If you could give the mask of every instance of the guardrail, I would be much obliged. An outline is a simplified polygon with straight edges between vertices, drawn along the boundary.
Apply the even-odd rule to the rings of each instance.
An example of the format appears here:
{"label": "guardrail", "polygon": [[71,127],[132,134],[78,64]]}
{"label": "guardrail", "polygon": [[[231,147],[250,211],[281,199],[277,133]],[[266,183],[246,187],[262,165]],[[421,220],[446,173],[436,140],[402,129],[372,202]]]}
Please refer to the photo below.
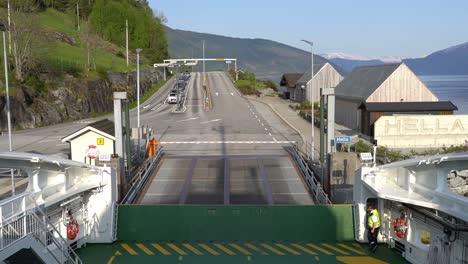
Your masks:
{"label": "guardrail", "polygon": [[325,191],[323,189],[319,181],[315,177],[314,173],[310,168],[308,164],[301,155],[296,145],[293,145],[290,152],[299,168],[304,176],[307,183],[315,197],[316,201],[317,201],[321,204],[332,204],[332,203]]}
{"label": "guardrail", "polygon": [[30,236],[42,245],[49,255],[58,263],[68,263],[81,264],[82,261],[56,228],[50,221],[47,215],[35,202],[30,196],[29,192],[12,198],[0,204],[0,212],[1,216],[0,229],[0,252],[13,245]]}
{"label": "guardrail", "polygon": [[148,180],[164,154],[164,151],[162,147],[158,147],[156,154],[151,158],[146,160],[142,165],[136,176],[132,178],[130,184],[131,186],[121,202],[121,204],[132,204],[136,199],[148,181]]}

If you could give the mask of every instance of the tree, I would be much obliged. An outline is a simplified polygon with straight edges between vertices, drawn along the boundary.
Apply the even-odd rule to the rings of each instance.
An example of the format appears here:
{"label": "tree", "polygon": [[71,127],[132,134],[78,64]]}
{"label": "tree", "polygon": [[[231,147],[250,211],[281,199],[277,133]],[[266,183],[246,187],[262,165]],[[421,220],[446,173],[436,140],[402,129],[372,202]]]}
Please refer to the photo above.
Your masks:
{"label": "tree", "polygon": [[[37,10],[36,1],[31,0],[23,1],[11,1],[12,6],[11,11],[11,27],[8,29],[11,35],[12,49],[14,72],[14,76],[17,81],[23,81],[28,70],[32,69],[35,62],[32,47],[31,48],[34,37],[33,30],[36,24],[32,15],[24,12],[30,12]],[[7,25],[6,16],[2,15],[0,20]]]}

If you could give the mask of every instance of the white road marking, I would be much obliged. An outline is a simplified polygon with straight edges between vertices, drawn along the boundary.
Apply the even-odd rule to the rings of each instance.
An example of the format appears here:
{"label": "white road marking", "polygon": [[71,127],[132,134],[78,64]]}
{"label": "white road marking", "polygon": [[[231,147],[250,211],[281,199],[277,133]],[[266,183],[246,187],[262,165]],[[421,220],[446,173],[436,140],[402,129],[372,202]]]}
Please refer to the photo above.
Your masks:
{"label": "white road marking", "polygon": [[151,106],[150,104],[143,106],[143,109],[145,109]]}
{"label": "white road marking", "polygon": [[56,140],[42,140],[38,142],[41,143],[51,142],[58,141]]}
{"label": "white road marking", "polygon": [[262,124],[261,122],[261,126],[264,126],[263,122]]}
{"label": "white road marking", "polygon": [[276,142],[277,141],[273,136],[273,140]]}
{"label": "white road marking", "polygon": [[217,96],[220,94],[217,92],[214,94]]}
{"label": "white road marking", "polygon": [[223,119],[216,119],[212,120],[199,123],[201,124],[207,124],[208,123],[221,121]]}
{"label": "white road marking", "polygon": [[54,146],[59,146],[70,145],[67,143],[63,143],[61,144],[57,144]]}
{"label": "white road marking", "polygon": [[267,131],[269,130],[267,128],[263,128]]}
{"label": "white road marking", "polygon": [[234,96],[234,93],[231,92],[231,94],[230,92],[231,96]]}
{"label": "white road marking", "polygon": [[292,141],[163,141],[159,143],[162,144],[287,144],[296,143],[298,142]]}
{"label": "white road marking", "polygon": [[269,132],[269,136],[272,136],[271,132],[270,134]]}
{"label": "white road marking", "polygon": [[192,117],[194,118],[190,118],[182,120],[177,121],[176,123],[188,121],[195,120],[199,118],[200,117]]}
{"label": "white road marking", "polygon": [[151,111],[153,111],[157,110],[165,104],[166,103],[162,104],[160,103],[155,106],[156,107],[151,108]]}

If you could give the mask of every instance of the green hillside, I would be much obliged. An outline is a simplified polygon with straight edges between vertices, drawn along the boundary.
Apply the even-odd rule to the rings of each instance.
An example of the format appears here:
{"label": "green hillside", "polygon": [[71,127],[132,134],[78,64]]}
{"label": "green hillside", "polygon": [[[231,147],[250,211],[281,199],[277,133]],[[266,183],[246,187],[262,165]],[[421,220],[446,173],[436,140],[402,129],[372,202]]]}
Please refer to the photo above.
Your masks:
{"label": "green hillside", "polygon": [[[169,52],[172,57],[180,58],[192,56],[192,50],[195,57],[202,57],[202,41],[205,40],[205,51],[206,57],[212,57],[216,58],[223,57],[233,57],[238,59],[240,69],[248,71],[255,72],[258,78],[263,79],[270,79],[278,81],[283,73],[290,72],[305,72],[310,66],[310,53],[303,50],[299,49],[273,41],[262,39],[250,39],[234,38],[216,35],[181,30],[177,30],[166,27],[166,29],[169,45]],[[206,66],[210,69],[225,69],[226,65],[219,63],[211,63]],[[316,55],[314,57],[315,63],[323,63],[328,60]]]}

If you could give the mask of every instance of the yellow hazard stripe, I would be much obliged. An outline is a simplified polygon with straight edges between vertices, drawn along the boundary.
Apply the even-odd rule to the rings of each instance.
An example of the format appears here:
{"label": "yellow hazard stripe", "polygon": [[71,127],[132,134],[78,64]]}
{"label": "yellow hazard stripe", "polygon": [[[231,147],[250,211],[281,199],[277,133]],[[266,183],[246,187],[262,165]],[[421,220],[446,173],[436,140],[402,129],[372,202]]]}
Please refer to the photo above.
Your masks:
{"label": "yellow hazard stripe", "polygon": [[306,245],[315,249],[327,255],[333,255],[333,253],[315,245],[310,243],[306,244]]}
{"label": "yellow hazard stripe", "polygon": [[293,249],[286,246],[280,243],[276,243],[277,246],[285,250],[294,255],[300,255],[302,254],[298,252]]}
{"label": "yellow hazard stripe", "polygon": [[175,245],[176,244],[171,243],[167,243],[167,245],[179,254],[182,255],[187,255],[187,253]]}
{"label": "yellow hazard stripe", "polygon": [[235,253],[221,244],[217,243],[214,243],[214,245],[229,255],[236,255]]}
{"label": "yellow hazard stripe", "polygon": [[274,248],[267,244],[263,243],[261,245],[267,249],[279,255],[284,255],[286,254]]}
{"label": "yellow hazard stripe", "polygon": [[347,264],[359,264],[363,263],[370,264],[386,264],[388,263],[369,256],[337,256],[336,259],[341,262]]}
{"label": "yellow hazard stripe", "polygon": [[263,255],[268,255],[268,253],[267,253],[261,249],[249,243],[244,243],[244,245],[251,249],[260,253]]}
{"label": "yellow hazard stripe", "polygon": [[336,247],[326,243],[322,243],[322,245],[331,249],[341,254],[345,255],[349,255],[349,253]]}
{"label": "yellow hazard stripe", "polygon": [[132,248],[127,244],[125,243],[121,243],[121,246],[131,255],[138,255],[138,253]]}
{"label": "yellow hazard stripe", "polygon": [[336,244],[348,250],[358,254],[360,255],[364,255],[366,254],[362,251],[356,249],[347,245],[340,243]]}
{"label": "yellow hazard stripe", "polygon": [[184,243],[183,246],[184,246],[190,250],[197,255],[203,255],[203,253],[197,249],[195,248],[191,245],[187,243]]}
{"label": "yellow hazard stripe", "polygon": [[108,260],[107,264],[112,264],[116,256],[114,255],[115,256],[110,256],[112,257]]}
{"label": "yellow hazard stripe", "polygon": [[210,253],[217,256],[217,255],[221,255],[219,253],[208,246],[202,243],[200,243],[199,246],[206,250]]}
{"label": "yellow hazard stripe", "polygon": [[296,243],[291,243],[291,245],[311,255],[316,255],[318,254],[308,249],[303,246]]}
{"label": "yellow hazard stripe", "polygon": [[137,243],[136,246],[146,253],[148,255],[154,255],[154,253],[144,245],[140,243]]}
{"label": "yellow hazard stripe", "polygon": [[242,253],[246,255],[253,255],[250,252],[236,244],[232,243],[229,244],[229,245],[234,248],[238,250]]}
{"label": "yellow hazard stripe", "polygon": [[151,245],[163,254],[166,255],[171,255],[171,253],[164,248],[158,244],[156,243],[152,243]]}

